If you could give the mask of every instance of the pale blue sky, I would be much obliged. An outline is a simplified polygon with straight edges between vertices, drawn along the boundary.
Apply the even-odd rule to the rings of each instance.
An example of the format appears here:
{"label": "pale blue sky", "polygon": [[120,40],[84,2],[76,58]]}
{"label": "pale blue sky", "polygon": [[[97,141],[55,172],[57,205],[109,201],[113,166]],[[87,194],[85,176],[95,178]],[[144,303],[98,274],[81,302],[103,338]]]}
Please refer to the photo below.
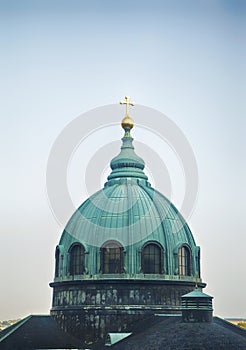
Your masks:
{"label": "pale blue sky", "polygon": [[[128,93],[137,103],[160,110],[175,122],[182,130],[191,144],[197,160],[199,172],[199,196],[195,210],[189,222],[197,243],[202,249],[202,277],[208,285],[205,291],[213,295],[216,315],[228,317],[246,317],[245,291],[246,287],[245,269],[246,263],[245,244],[245,131],[245,70],[246,4],[244,0],[164,1],[81,1],[47,0],[25,1],[0,0],[0,33],[1,53],[0,57],[1,119],[1,208],[2,220],[0,248],[1,284],[0,319],[22,317],[30,313],[48,313],[51,302],[51,290],[47,285],[53,279],[54,251],[62,230],[53,217],[46,197],[45,178],[47,160],[53,143],[63,128],[77,116],[95,107],[116,103]],[[115,115],[116,121],[121,120],[122,115]],[[81,202],[85,199],[81,193]]]}

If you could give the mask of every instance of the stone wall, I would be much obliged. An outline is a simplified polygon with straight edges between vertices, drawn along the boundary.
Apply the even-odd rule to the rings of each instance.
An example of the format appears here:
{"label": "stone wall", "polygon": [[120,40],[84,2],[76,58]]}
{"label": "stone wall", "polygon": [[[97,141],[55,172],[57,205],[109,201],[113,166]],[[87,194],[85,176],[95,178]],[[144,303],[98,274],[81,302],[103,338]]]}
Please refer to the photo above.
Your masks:
{"label": "stone wall", "polygon": [[136,321],[155,313],[180,313],[181,303],[181,296],[193,290],[194,286],[193,282],[161,281],[142,281],[123,280],[119,281],[78,281],[50,283],[54,290],[51,314],[64,330],[80,338],[84,338],[89,342],[93,342],[100,338],[104,338],[108,332],[112,332],[131,331],[131,325]]}

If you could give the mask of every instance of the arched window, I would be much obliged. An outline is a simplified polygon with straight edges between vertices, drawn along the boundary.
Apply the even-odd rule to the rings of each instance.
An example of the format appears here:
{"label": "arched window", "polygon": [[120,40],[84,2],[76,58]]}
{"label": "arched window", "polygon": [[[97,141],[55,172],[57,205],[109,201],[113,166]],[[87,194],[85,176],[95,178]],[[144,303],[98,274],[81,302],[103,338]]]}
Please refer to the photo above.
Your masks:
{"label": "arched window", "polygon": [[191,275],[191,256],[189,248],[187,246],[183,246],[179,248],[178,257],[179,275],[187,276]]}
{"label": "arched window", "polygon": [[84,263],[85,251],[84,247],[80,244],[73,244],[69,251],[70,255],[69,266],[69,271],[70,275],[80,275],[84,273],[85,269]]}
{"label": "arched window", "polygon": [[163,263],[163,249],[158,244],[154,243],[147,243],[142,249],[142,272],[146,274],[161,274],[163,269],[162,267]]}
{"label": "arched window", "polygon": [[55,277],[59,277],[60,273],[60,250],[58,246],[56,247],[55,256]]}
{"label": "arched window", "polygon": [[124,269],[124,263],[123,248],[119,242],[113,241],[108,241],[102,246],[101,251],[101,269],[102,273],[106,274],[110,274],[123,273]]}
{"label": "arched window", "polygon": [[200,260],[200,249],[198,250],[197,263],[198,277],[200,278],[201,273]]}

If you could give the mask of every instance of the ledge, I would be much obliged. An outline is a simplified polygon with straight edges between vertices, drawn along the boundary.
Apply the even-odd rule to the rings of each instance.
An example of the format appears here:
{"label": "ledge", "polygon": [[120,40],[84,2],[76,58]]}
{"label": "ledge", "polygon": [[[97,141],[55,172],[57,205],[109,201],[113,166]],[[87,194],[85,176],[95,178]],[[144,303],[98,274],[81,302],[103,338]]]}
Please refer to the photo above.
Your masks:
{"label": "ledge", "polygon": [[[57,277],[55,277],[54,282],[77,281],[84,281],[105,280],[103,281],[110,280],[141,280],[150,281],[154,280],[161,281],[165,280],[166,281],[181,281],[196,282],[197,277],[193,276],[168,275],[162,274],[104,274],[90,275],[85,274],[81,275]],[[200,277],[197,281],[201,284],[202,280]]]}
{"label": "ledge", "polygon": [[[178,284],[183,285],[186,283],[187,285],[194,286],[196,282],[196,277],[192,276],[163,275],[155,275],[147,274],[149,275],[140,274],[136,275],[124,274],[103,274],[99,275],[95,275],[91,276],[87,275],[82,275],[61,277],[55,278],[53,282],[49,283],[51,287],[55,287],[64,285],[95,284],[109,284],[107,283],[116,284],[147,284],[155,284],[176,285]],[[200,278],[198,281],[198,287],[202,288],[206,288],[206,284]]]}

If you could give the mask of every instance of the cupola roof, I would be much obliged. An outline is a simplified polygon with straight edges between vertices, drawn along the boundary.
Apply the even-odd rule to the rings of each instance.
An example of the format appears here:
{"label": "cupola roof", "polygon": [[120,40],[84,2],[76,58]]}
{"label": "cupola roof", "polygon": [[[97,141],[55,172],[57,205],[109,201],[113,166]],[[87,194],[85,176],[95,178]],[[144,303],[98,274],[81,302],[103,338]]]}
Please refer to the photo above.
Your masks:
{"label": "cupola roof", "polygon": [[122,139],[122,145],[120,153],[115,157],[111,160],[110,164],[112,171],[110,175],[108,176],[108,180],[119,178],[138,178],[147,180],[147,176],[144,174],[143,170],[145,166],[145,163],[143,159],[136,155],[133,144],[132,145],[133,139],[130,132],[134,125],[133,121],[129,115],[129,105],[134,105],[135,103],[130,101],[129,95],[125,97],[126,98],[119,103],[126,104],[126,114],[121,123],[122,128],[124,129],[125,133],[124,137]]}
{"label": "cupola roof", "polygon": [[[90,265],[87,270],[94,274],[98,272],[98,265],[99,258],[93,258],[99,254],[98,247],[102,247],[107,241],[117,241],[125,250],[125,254],[132,248],[137,256],[144,245],[151,242],[155,244],[164,252],[165,260],[161,265],[166,267],[162,270],[165,275],[178,275],[178,255],[181,247],[189,262],[186,268],[186,279],[193,278],[199,272],[200,266],[198,262],[200,248],[196,246],[193,236],[188,225],[180,213],[168,198],[153,188],[149,182],[144,170],[145,165],[144,160],[135,153],[131,133],[134,123],[129,114],[129,105],[133,105],[127,96],[121,103],[127,106],[126,114],[121,124],[124,130],[124,135],[120,152],[117,156],[113,158],[110,164],[112,170],[103,188],[92,195],[85,201],[81,205],[75,212],[64,229],[59,245],[61,251],[68,252],[71,246],[76,243],[82,244],[87,252],[90,252]],[[128,259],[126,271],[138,274],[142,272],[138,262]]]}

